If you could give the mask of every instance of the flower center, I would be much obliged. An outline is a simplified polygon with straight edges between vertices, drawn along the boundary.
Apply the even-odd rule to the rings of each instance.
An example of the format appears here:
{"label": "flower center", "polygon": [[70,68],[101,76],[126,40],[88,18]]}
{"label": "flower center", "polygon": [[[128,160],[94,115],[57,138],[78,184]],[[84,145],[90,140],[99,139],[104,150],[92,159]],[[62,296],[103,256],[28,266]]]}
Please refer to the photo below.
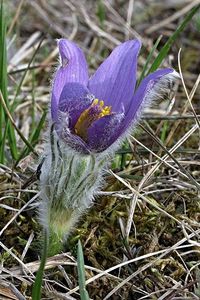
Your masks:
{"label": "flower center", "polygon": [[75,128],[75,133],[81,137],[82,139],[86,141],[87,139],[87,130],[91,125],[93,122],[107,115],[110,115],[111,113],[111,106],[106,106],[104,105],[104,101],[96,99],[94,99],[92,103],[89,108],[88,108],[82,112],[77,121],[74,128]]}

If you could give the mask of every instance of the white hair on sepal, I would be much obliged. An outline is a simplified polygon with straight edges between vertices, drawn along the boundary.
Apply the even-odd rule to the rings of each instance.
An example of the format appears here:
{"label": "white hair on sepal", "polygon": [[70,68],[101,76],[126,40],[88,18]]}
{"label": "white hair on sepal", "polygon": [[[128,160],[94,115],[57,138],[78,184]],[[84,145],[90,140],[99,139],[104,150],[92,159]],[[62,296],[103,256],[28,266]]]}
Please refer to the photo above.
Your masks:
{"label": "white hair on sepal", "polygon": [[43,192],[45,191],[41,191],[40,195],[40,199],[43,201],[40,201],[38,209],[37,208],[38,214],[38,219],[40,223],[47,232],[49,232],[49,228],[48,215],[48,202],[49,200],[47,198],[45,193]]}
{"label": "white hair on sepal", "polygon": [[94,199],[94,193],[102,187],[103,183],[103,175],[105,172],[107,161],[105,160],[105,156],[101,157],[97,154],[87,154],[79,153],[66,145],[65,141],[59,138],[56,130],[50,122],[49,141],[45,148],[44,161],[41,167],[40,181],[41,197],[41,202],[39,208],[39,219],[44,228],[51,232],[53,231],[56,235],[63,238],[67,237],[72,230],[82,214],[84,214],[86,210],[92,206]]}
{"label": "white hair on sepal", "polygon": [[[163,96],[171,90],[171,84],[174,83],[175,83],[176,79],[180,78],[179,74],[174,70],[174,71],[168,74],[164,75],[156,82],[151,90],[147,92],[145,97],[144,96],[144,106],[145,105],[150,106],[153,101],[157,101],[159,99],[163,99]],[[146,98],[148,98],[149,99],[145,99]],[[142,108],[143,110],[143,107]]]}

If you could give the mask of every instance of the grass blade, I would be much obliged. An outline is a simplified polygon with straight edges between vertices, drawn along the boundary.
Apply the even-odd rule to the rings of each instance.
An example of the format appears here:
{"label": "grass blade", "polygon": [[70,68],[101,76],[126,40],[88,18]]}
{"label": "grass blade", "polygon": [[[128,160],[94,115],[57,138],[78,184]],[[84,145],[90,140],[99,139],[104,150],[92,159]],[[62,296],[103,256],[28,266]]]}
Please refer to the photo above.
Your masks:
{"label": "grass blade", "polygon": [[[32,146],[33,148],[38,142],[38,138],[39,140],[40,133],[43,127],[44,123],[46,119],[47,111],[44,111],[44,112],[39,122],[30,138],[30,142],[29,142]],[[25,147],[24,148],[20,154],[18,159],[15,165],[16,166],[21,159],[29,154],[32,150],[28,145]]]}
{"label": "grass blade", "polygon": [[148,56],[145,64],[142,71],[139,79],[137,85],[139,86],[140,83],[146,75],[146,72],[151,59],[152,59],[153,54],[157,48],[162,38],[162,35],[160,35],[156,41],[153,47]]}
{"label": "grass blade", "polygon": [[48,249],[48,240],[49,242],[48,235],[48,234],[45,230],[44,237],[44,242],[43,251],[42,255],[39,269],[37,273],[33,288],[32,293],[32,300],[40,300],[41,298],[41,294],[42,282],[45,265],[47,257]]}
{"label": "grass blade", "polygon": [[[8,82],[7,73],[7,56],[6,35],[6,23],[4,13],[3,4],[3,0],[1,1],[0,14],[0,50],[1,48],[0,57],[0,89],[2,93],[3,97],[8,108],[9,108],[7,89]],[[13,158],[16,159],[17,157],[17,149],[16,140],[15,136],[14,129],[11,125],[8,118],[7,117],[2,106],[0,104],[0,161],[4,163],[4,156],[6,139],[8,138],[11,153]]]}
{"label": "grass blade", "polygon": [[80,240],[78,242],[77,260],[78,266],[77,264],[78,269],[78,273],[79,283],[80,294],[81,300],[88,300],[90,299],[88,293],[86,289],[86,286],[85,281],[86,283],[85,276],[84,260],[82,248]]}
{"label": "grass blade", "polygon": [[23,141],[31,150],[36,156],[37,158],[38,154],[37,153],[29,142],[24,136],[18,128],[15,123],[9,111],[8,107],[7,107],[1,91],[0,89],[0,103],[4,109],[7,117],[10,121],[13,127],[17,132]]}
{"label": "grass blade", "polygon": [[104,28],[104,24],[106,17],[105,12],[105,8],[103,3],[102,0],[99,0],[97,10],[97,16],[99,19],[100,24],[102,29]]}
{"label": "grass blade", "polygon": [[16,100],[21,90],[22,85],[26,76],[28,71],[30,70],[32,62],[33,62],[35,57],[39,50],[44,40],[44,36],[42,36],[40,41],[30,60],[26,69],[20,81],[18,86],[17,87],[17,88],[13,102],[12,108],[13,108]]}
{"label": "grass blade", "polygon": [[[0,50],[1,48],[0,55],[0,89],[5,99],[7,98],[7,83],[6,64],[6,60],[5,56],[6,52],[6,42],[5,38],[6,34],[6,27],[4,18],[3,7],[3,1],[1,1],[0,14]],[[0,104],[0,162],[4,163],[4,142],[5,144],[4,138],[3,140],[4,135],[3,131],[5,118],[4,113],[3,107]]]}

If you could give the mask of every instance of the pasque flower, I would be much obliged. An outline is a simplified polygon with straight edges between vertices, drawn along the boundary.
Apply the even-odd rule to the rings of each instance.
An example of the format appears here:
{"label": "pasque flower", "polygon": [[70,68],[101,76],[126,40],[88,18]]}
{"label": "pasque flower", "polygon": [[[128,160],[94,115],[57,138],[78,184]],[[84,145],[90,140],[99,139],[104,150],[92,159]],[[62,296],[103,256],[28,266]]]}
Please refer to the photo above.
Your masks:
{"label": "pasque flower", "polygon": [[130,40],[116,47],[110,55],[100,66],[91,78],[89,78],[86,59],[81,49],[71,41],[60,39],[58,43],[60,55],[60,64],[54,76],[51,97],[51,112],[49,137],[42,161],[40,180],[41,193],[40,218],[46,229],[61,240],[67,236],[85,210],[92,205],[95,192],[101,187],[104,173],[108,165],[109,159],[119,145],[120,141],[124,139],[138,120],[144,107],[163,93],[168,84],[174,78],[173,69],[165,69],[159,70],[147,76],[136,89],[137,58],[141,45],[138,40]]}
{"label": "pasque flower", "polygon": [[141,45],[139,40],[131,40],[124,43],[115,48],[108,58],[102,63],[93,76],[89,78],[87,62],[81,49],[74,43],[65,39],[59,39],[58,44],[61,64],[56,72],[53,82],[51,105],[51,115],[59,137],[62,138],[69,147],[83,153],[99,153],[109,148],[126,135],[127,131],[137,120],[143,108],[157,96],[156,94],[161,93],[163,88],[168,80],[172,78],[173,69],[161,69],[147,76],[141,83],[137,89],[136,86],[137,58]]}
{"label": "pasque flower", "polygon": [[174,79],[174,73],[172,69],[165,69],[159,70],[147,76],[136,89],[137,57],[141,46],[139,40],[130,40],[116,47],[110,55],[100,66],[91,78],[89,79],[87,63],[81,49],[71,41],[60,39],[58,43],[60,58],[60,64],[54,76],[51,97],[51,116],[49,122],[49,133],[45,149],[40,164],[40,193],[41,199],[39,209],[39,216],[44,229],[44,245],[42,259],[33,290],[32,299],[40,299],[41,291],[41,274],[44,269],[47,253],[53,255],[59,251],[63,240],[67,238],[82,214],[93,204],[94,195],[102,185],[104,173],[107,169],[111,157],[119,145],[120,141],[124,139],[138,120],[145,106],[158,97],[162,96],[163,92],[168,87],[168,83]]}

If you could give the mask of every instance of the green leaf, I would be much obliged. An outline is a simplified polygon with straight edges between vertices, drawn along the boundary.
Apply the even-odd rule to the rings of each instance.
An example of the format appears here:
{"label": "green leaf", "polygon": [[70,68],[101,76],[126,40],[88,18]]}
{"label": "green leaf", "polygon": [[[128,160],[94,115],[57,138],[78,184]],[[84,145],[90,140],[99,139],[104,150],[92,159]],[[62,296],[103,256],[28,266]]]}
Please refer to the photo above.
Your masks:
{"label": "green leaf", "polygon": [[80,240],[78,242],[77,260],[78,273],[79,283],[79,287],[81,300],[88,300],[90,299],[88,293],[86,289],[86,285],[85,282],[86,282],[85,277],[85,273],[84,260],[82,248]]}
{"label": "green leaf", "polygon": [[44,237],[44,242],[43,251],[42,255],[39,269],[37,273],[33,288],[32,293],[32,300],[40,300],[41,298],[41,294],[42,282],[45,265],[47,257],[48,250],[48,246],[49,240],[48,234],[45,230]]}
{"label": "green leaf", "polygon": [[[6,19],[4,13],[3,4],[3,0],[1,0],[0,15],[0,50],[1,48],[0,55],[0,89],[2,93],[3,97],[8,108],[9,108],[8,96],[7,91],[8,80],[7,75],[7,56],[6,35]],[[4,162],[4,158],[5,148],[6,139],[8,139],[9,144],[12,156],[15,160],[17,157],[17,149],[16,140],[15,136],[14,129],[9,120],[5,114],[2,105],[0,105],[0,162]]]}
{"label": "green leaf", "polygon": [[162,38],[162,34],[161,36],[159,36],[150,52],[147,58],[146,62],[144,66],[141,74],[137,84],[139,86],[140,83],[146,75],[146,74],[148,67],[149,64],[152,58],[154,53],[158,46]]}

